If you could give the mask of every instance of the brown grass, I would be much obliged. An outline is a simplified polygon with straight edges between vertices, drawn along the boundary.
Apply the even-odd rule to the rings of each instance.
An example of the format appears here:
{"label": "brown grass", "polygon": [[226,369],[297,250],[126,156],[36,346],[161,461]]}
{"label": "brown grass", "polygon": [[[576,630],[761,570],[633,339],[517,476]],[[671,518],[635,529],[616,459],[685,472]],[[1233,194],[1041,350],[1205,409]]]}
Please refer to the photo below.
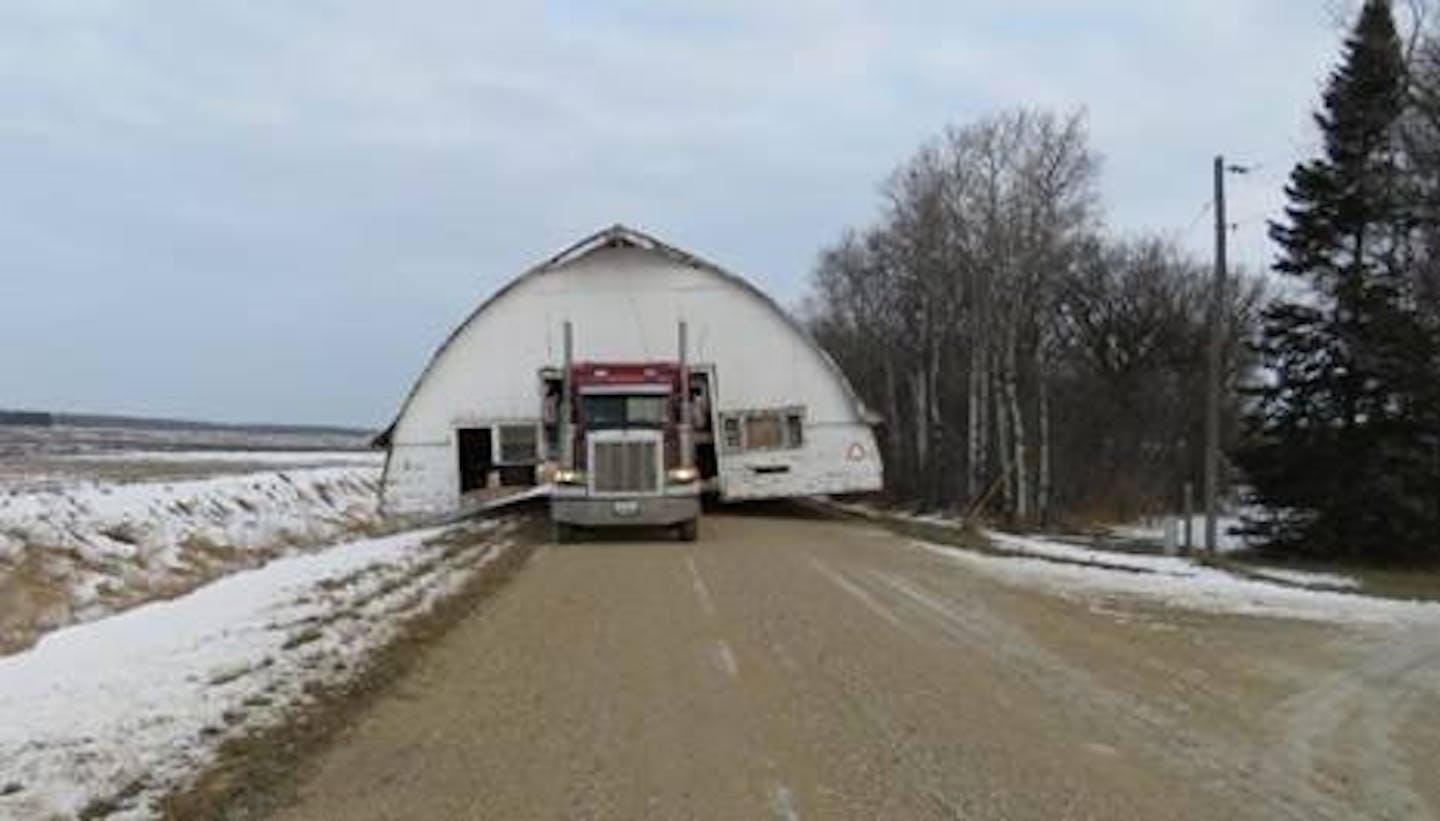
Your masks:
{"label": "brown grass", "polygon": [[69,590],[63,579],[57,579],[43,558],[48,549],[32,545],[21,551],[19,559],[15,563],[0,565],[0,656],[18,652],[32,646],[41,631],[42,626],[61,613],[69,613]]}
{"label": "brown grass", "polygon": [[1430,567],[1410,570],[1369,568],[1345,570],[1345,572],[1361,581],[1362,588],[1365,592],[1394,598],[1409,599],[1440,600],[1440,568]]}

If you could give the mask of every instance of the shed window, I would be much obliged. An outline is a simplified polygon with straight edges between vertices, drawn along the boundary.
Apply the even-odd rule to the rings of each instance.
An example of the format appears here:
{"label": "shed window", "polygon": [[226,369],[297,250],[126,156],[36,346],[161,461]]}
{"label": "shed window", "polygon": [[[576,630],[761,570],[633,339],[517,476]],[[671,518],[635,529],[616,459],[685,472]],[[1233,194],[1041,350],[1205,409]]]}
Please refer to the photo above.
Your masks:
{"label": "shed window", "polygon": [[498,426],[500,464],[516,465],[535,463],[538,459],[539,439],[537,426],[533,424],[507,424]]}
{"label": "shed window", "polygon": [[721,419],[725,452],[732,452],[798,449],[804,447],[804,422],[805,412],[803,408],[784,408],[780,409],[765,409],[723,414]]}
{"label": "shed window", "polygon": [[724,446],[727,451],[737,452],[743,449],[743,441],[739,416],[727,415],[722,418],[724,441]]}
{"label": "shed window", "polygon": [[787,446],[791,448],[800,448],[804,446],[804,415],[802,411],[796,410],[786,412],[786,424]]}
{"label": "shed window", "polygon": [[745,446],[747,450],[761,450],[778,449],[784,446],[784,430],[780,414],[773,412],[747,414],[745,421]]}

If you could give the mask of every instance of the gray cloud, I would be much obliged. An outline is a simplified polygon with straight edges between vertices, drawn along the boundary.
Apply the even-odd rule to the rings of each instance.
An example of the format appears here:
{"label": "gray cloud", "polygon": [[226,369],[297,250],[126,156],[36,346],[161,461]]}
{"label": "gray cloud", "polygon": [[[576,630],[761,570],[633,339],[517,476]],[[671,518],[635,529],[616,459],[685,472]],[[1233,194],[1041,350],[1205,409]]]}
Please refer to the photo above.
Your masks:
{"label": "gray cloud", "polygon": [[1310,143],[1307,115],[1337,45],[1331,17],[1308,1],[1114,2],[1100,8],[1053,0],[1018,1],[998,7],[936,2],[735,2],[583,4],[382,3],[375,0],[228,3],[169,0],[15,0],[0,12],[0,403],[243,419],[381,423],[433,347],[479,298],[530,262],[581,234],[618,220],[646,227],[739,269],[787,301],[798,297],[819,244],[874,213],[876,185],[901,157],[946,124],[1016,104],[1089,108],[1096,146],[1106,157],[1105,191],[1111,223],[1121,230],[1172,230],[1203,251],[1207,231],[1188,228],[1208,195],[1207,162],[1218,149],[1265,166],[1235,190],[1238,254],[1251,265],[1266,261],[1260,221],[1277,210],[1284,171]]}

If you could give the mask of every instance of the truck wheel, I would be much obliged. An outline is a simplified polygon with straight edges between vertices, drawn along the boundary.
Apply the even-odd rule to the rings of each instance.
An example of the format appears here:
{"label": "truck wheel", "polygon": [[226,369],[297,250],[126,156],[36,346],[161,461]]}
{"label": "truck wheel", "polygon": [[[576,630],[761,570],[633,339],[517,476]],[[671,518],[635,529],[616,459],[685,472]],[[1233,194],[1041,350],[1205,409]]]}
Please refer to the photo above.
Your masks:
{"label": "truck wheel", "polygon": [[698,519],[694,518],[681,523],[677,526],[678,536],[681,541],[688,542],[695,542],[698,538]]}
{"label": "truck wheel", "polygon": [[574,541],[575,534],[573,526],[568,523],[556,521],[551,521],[551,541],[558,544],[565,544]]}

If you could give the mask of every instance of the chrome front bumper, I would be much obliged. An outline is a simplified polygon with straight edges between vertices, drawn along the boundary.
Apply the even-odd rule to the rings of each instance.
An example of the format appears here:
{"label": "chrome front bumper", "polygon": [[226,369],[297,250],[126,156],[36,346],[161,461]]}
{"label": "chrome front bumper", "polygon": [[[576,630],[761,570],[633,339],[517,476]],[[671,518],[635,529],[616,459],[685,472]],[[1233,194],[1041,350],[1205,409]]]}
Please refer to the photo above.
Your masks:
{"label": "chrome front bumper", "polygon": [[697,518],[702,510],[698,493],[674,494],[655,496],[615,497],[593,497],[580,492],[572,494],[557,492],[551,496],[551,517],[555,522],[586,527],[625,526],[663,526],[676,525]]}

